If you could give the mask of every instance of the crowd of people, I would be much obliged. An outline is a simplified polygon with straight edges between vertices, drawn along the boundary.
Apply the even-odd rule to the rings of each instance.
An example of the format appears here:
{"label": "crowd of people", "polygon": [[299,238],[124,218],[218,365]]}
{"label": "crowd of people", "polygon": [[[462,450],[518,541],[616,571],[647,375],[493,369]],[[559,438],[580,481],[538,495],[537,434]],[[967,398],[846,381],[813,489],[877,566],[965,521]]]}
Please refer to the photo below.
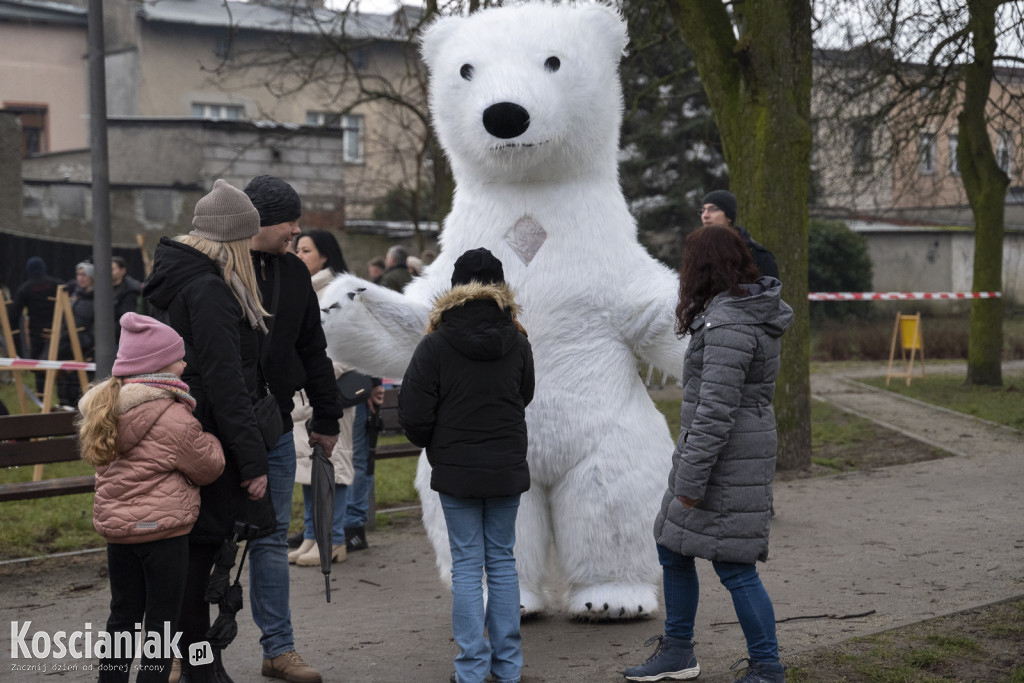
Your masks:
{"label": "crowd of people", "polygon": [[[79,401],[70,389],[60,399],[78,402],[82,458],[97,468],[94,527],[106,539],[111,593],[107,632],[130,631],[136,621],[159,633],[164,621],[181,634],[180,649],[209,638],[212,576],[235,543],[247,541],[251,616],[261,632],[262,675],[300,683],[317,683],[322,675],[297,652],[289,605],[289,566],[320,566],[320,551],[313,533],[310,451],[320,445],[333,461],[335,489],[330,559],[337,562],[368,546],[365,529],[372,480],[367,425],[384,397],[380,378],[372,378],[369,398],[345,409],[336,381],[351,369],[327,356],[318,300],[333,278],[349,271],[339,243],[330,231],[301,229],[301,197],[284,179],[259,175],[241,190],[220,179],[196,205],[191,233],[160,240],[145,286],[127,275],[124,259],[112,260],[118,347],[112,376],[91,387]],[[747,683],[784,681],[772,605],[755,567],[767,557],[776,441],[772,404],[779,365],[780,338],[792,320],[773,255],[736,224],[737,200],[731,193],[716,189],[701,202],[702,227],[687,236],[681,268],[675,332],[690,339],[682,372],[681,432],[653,538],[662,565],[666,619],[653,656],[623,673],[631,681],[686,680],[700,675],[693,633],[699,593],[695,560],[708,559],[732,598],[748,647]],[[523,663],[514,527],[520,496],[530,488],[525,413],[536,385],[531,347],[500,260],[481,247],[458,257],[449,289],[435,300],[429,324],[401,383],[398,418],[410,441],[425,449],[446,521],[452,558],[452,632],[458,649],[451,682],[519,682]],[[37,359],[48,353],[47,327],[57,287],[67,288],[84,353],[92,353],[93,264],[80,263],[70,284],[50,276],[42,259],[33,256],[27,263],[28,280],[15,293],[11,319],[30,321],[22,353]],[[231,682],[216,646],[208,663],[148,659],[137,681]],[[399,292],[434,259],[432,251],[414,257],[399,244],[366,264],[370,281]],[[303,531],[289,538],[294,484],[303,485]],[[123,657],[101,670],[100,681],[129,681]]]}

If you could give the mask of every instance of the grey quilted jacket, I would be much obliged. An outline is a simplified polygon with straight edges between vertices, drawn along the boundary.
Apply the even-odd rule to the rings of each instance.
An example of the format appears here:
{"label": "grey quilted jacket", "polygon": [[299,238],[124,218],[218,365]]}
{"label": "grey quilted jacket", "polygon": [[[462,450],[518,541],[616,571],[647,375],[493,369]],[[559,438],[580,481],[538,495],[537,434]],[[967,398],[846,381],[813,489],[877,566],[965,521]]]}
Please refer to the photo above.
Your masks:
{"label": "grey quilted jacket", "polygon": [[[725,292],[715,297],[690,327],[691,339],[684,359],[681,428],[666,492],[654,526],[655,542],[678,553],[718,561],[750,564],[767,558],[772,489],[777,445],[776,423],[772,404],[779,367],[780,338],[793,319],[793,310],[780,298],[781,282],[771,277],[761,277],[755,284],[745,286],[750,296],[734,297]],[[695,507],[686,510],[676,497],[681,496],[700,501]]]}

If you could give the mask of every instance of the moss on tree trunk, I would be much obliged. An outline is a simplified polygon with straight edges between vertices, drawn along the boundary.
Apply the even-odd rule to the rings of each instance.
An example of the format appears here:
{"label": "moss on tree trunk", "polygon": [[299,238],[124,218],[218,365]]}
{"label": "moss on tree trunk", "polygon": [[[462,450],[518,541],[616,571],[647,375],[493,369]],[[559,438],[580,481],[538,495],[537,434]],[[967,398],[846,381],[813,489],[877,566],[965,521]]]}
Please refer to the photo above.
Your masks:
{"label": "moss on tree trunk", "polygon": [[783,298],[795,309],[795,322],[783,338],[781,364],[775,403],[779,433],[778,468],[799,469],[810,466],[809,321],[807,295],[807,273],[809,158],[811,147],[810,102],[812,54],[810,5],[808,0],[746,0],[734,2],[731,18],[721,0],[671,0],[672,15],[693,54],[721,134],[725,159],[730,171],[731,189],[739,201],[738,222],[775,254],[783,284]]}

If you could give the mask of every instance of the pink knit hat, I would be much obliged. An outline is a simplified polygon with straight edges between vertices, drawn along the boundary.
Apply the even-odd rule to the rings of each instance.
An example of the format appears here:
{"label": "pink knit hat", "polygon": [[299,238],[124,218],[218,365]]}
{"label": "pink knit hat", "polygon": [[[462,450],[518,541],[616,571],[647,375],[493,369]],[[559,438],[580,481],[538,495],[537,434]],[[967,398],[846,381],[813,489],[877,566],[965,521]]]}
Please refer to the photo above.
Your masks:
{"label": "pink knit hat", "polygon": [[152,318],[132,312],[124,314],[120,320],[122,331],[116,360],[112,369],[113,375],[122,377],[153,373],[184,358],[185,352],[183,339],[170,327]]}

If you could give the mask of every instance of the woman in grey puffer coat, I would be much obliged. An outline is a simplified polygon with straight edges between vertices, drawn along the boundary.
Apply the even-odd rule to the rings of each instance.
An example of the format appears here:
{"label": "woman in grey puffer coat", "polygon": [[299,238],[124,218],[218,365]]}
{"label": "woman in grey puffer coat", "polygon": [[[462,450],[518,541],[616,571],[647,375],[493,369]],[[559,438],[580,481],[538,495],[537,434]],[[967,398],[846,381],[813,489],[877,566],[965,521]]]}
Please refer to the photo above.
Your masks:
{"label": "woman in grey puffer coat", "polygon": [[701,671],[693,651],[693,631],[700,592],[694,558],[709,559],[723,584],[729,589],[747,642],[748,670],[742,681],[785,681],[785,670],[779,660],[773,607],[755,568],[755,561],[767,559],[777,435],[772,403],[779,366],[780,337],[793,319],[792,309],[780,299],[781,281],[771,277],[761,277],[747,247],[732,230],[705,227],[687,237],[680,279],[680,302],[676,312],[678,334],[691,334],[684,362],[680,437],[675,450],[668,486],[653,529],[663,573],[666,608],[665,631],[653,656],[642,665],[625,670],[628,681],[684,680],[697,677]]}

